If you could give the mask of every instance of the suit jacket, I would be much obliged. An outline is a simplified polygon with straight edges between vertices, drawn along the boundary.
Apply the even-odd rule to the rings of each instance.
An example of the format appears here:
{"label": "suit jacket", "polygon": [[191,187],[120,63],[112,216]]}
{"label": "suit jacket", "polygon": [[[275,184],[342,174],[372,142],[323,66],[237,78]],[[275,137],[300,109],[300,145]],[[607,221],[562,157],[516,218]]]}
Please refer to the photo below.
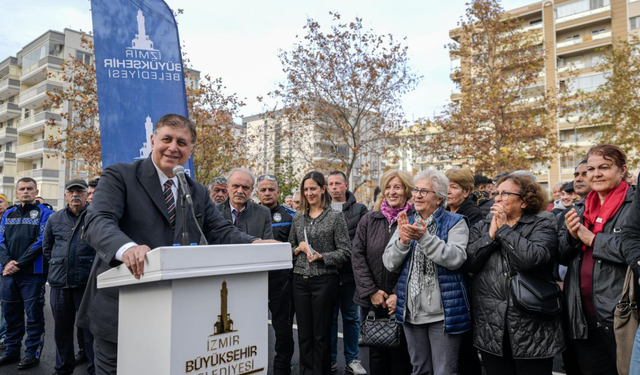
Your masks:
{"label": "suit jacket", "polygon": [[[245,209],[241,213],[238,219],[239,221],[237,227],[242,231],[252,236],[258,237],[262,239],[274,239],[271,223],[271,213],[269,209],[263,206],[257,204],[250,201],[247,201]],[[231,210],[229,201],[229,197],[223,202],[216,204],[216,208],[224,218],[230,220],[233,224]]]}
{"label": "suit jacket", "polygon": [[[114,164],[105,169],[91,204],[88,209],[84,231],[85,239],[96,251],[96,256],[79,313],[78,326],[90,329],[94,336],[117,343],[119,288],[97,289],[97,275],[121,264],[115,257],[117,250],[130,241],[153,249],[162,246],[170,246],[180,242],[182,223],[180,199],[176,196],[176,213],[175,232],[171,227],[164,198],[157,171],[150,157],[144,160],[126,164]],[[210,244],[249,243],[256,239],[240,231],[217,212],[204,186],[187,177],[188,182],[194,204],[195,218],[200,224],[207,239]],[[189,211],[187,217],[190,243],[199,243],[200,234]]]}

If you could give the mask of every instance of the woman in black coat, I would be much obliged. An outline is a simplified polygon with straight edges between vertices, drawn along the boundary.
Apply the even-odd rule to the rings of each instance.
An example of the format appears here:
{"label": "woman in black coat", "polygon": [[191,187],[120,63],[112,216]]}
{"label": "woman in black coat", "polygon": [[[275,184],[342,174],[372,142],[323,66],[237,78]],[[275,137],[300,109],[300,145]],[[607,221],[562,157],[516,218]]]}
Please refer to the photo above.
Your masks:
{"label": "woman in black coat", "polygon": [[536,317],[522,312],[510,304],[510,276],[517,271],[535,274],[553,282],[553,266],[557,251],[558,236],[555,227],[549,220],[535,216],[546,204],[542,190],[530,177],[510,174],[504,177],[499,183],[497,196],[491,210],[493,217],[479,222],[471,229],[467,253],[468,257],[466,265],[468,271],[474,274],[472,286],[474,337],[474,346],[481,351],[486,374],[522,374],[551,375],[553,357],[565,349],[564,334],[560,314],[551,318]]}
{"label": "woman in black coat", "polygon": [[447,198],[447,210],[466,216],[469,221],[469,226],[472,227],[478,222],[482,220],[484,216],[477,204],[470,196],[474,186],[474,180],[473,175],[469,169],[458,169],[454,168],[446,171],[445,175],[449,180],[449,184]]}
{"label": "woman in black coat", "polygon": [[627,175],[626,154],[616,146],[603,144],[591,148],[587,155],[587,179],[592,189],[584,201],[580,201],[565,215],[565,224],[560,232],[560,247],[559,262],[568,267],[564,282],[568,320],[568,329],[569,344],[576,354],[581,371],[585,374],[617,374],[616,363],[616,344],[613,332],[613,311],[621,296],[627,267],[625,256],[622,250],[621,227],[626,216],[631,211],[634,191],[624,179]]}

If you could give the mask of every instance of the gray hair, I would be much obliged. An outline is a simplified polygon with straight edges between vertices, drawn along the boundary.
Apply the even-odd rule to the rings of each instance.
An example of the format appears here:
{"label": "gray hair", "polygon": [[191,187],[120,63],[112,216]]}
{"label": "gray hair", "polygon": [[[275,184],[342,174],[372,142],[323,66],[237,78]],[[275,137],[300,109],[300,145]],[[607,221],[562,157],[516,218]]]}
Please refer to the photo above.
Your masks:
{"label": "gray hair", "polygon": [[295,196],[300,194],[300,193],[299,189],[298,191],[295,191],[292,197],[294,200],[295,198]]}
{"label": "gray hair", "polygon": [[233,168],[229,173],[227,177],[227,181],[230,180],[231,176],[235,173],[237,172],[241,172],[246,174],[250,176],[252,183],[252,187],[256,186],[255,185],[255,177],[254,175],[249,169],[245,168]]}
{"label": "gray hair", "polygon": [[414,184],[418,182],[419,180],[426,179],[430,181],[434,190],[439,197],[444,198],[440,205],[441,207],[446,208],[447,206],[447,196],[449,183],[449,179],[440,171],[433,169],[427,169],[429,170],[420,171],[414,178]]}
{"label": "gray hair", "polygon": [[523,170],[518,170],[513,172],[509,175],[518,176],[520,176],[527,177],[532,179],[534,183],[537,183],[537,179],[533,173],[529,171]]}
{"label": "gray hair", "polygon": [[209,189],[211,189],[214,184],[225,185],[227,184],[227,180],[225,177],[220,176],[212,178],[208,185]]}
{"label": "gray hair", "polygon": [[285,197],[285,199],[289,199],[289,198],[293,199],[293,196],[291,195],[289,195]]}

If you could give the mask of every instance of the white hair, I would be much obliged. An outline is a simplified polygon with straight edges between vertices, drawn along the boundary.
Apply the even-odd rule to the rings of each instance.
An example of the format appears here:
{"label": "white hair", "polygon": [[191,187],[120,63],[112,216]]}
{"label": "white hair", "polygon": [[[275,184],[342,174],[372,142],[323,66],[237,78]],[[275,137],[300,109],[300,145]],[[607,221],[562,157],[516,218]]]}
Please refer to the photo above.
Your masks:
{"label": "white hair", "polygon": [[237,172],[241,172],[246,174],[251,177],[252,183],[252,187],[256,186],[255,185],[255,177],[254,175],[249,169],[245,168],[233,168],[229,173],[227,177],[227,181],[229,181],[232,175]]}
{"label": "white hair", "polygon": [[447,207],[447,196],[449,183],[449,179],[440,171],[433,169],[429,169],[427,170],[418,172],[418,174],[414,178],[414,184],[420,180],[425,179],[429,180],[434,190],[439,197],[444,198],[440,205],[444,208]]}

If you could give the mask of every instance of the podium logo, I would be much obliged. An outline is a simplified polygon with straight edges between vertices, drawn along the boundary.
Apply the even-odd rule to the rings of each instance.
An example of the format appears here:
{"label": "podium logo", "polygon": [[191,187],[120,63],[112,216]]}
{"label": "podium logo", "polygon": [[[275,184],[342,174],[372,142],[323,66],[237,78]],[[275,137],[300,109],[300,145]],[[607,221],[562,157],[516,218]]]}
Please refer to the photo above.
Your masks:
{"label": "podium logo", "polygon": [[218,335],[231,332],[236,332],[233,328],[233,322],[228,311],[227,298],[228,300],[228,291],[226,281],[223,281],[222,286],[220,293],[221,299],[220,315],[217,316],[217,320],[214,326],[214,332],[211,336]]}
{"label": "podium logo", "polygon": [[258,355],[258,345],[241,343],[241,335],[233,332],[238,332],[233,329],[233,323],[227,310],[228,308],[227,303],[228,291],[226,281],[223,281],[220,293],[221,300],[220,315],[217,316],[217,320],[214,325],[214,333],[208,336],[206,347],[206,353],[189,360],[185,361],[185,374],[189,374],[194,373],[200,375],[246,375],[260,373],[264,373],[264,367],[256,368],[256,359]]}

